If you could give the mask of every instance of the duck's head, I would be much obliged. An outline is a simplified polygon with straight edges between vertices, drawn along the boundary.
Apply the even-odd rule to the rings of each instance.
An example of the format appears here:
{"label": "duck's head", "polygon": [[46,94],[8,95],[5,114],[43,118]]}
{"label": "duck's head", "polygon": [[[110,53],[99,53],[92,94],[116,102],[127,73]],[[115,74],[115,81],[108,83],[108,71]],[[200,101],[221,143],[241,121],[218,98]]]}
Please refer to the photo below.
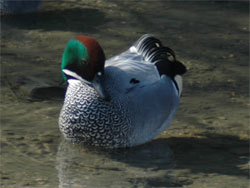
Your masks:
{"label": "duck's head", "polygon": [[93,38],[88,36],[78,36],[68,42],[63,54],[61,68],[64,81],[66,81],[69,79],[77,79],[95,88],[101,98],[108,100],[109,98],[103,86],[104,78],[104,73],[105,55],[101,47],[97,41]]}

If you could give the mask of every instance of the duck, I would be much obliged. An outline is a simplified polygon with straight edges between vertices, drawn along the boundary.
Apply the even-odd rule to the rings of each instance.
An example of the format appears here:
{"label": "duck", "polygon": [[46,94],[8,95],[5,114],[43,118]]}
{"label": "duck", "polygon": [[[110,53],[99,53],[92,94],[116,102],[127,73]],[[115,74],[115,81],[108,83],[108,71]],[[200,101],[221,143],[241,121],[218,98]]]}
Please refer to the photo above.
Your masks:
{"label": "duck", "polygon": [[64,50],[62,57],[61,69],[63,79],[67,84],[67,88],[63,105],[59,117],[59,128],[64,137],[74,143],[105,148],[122,148],[131,147],[143,144],[153,139],[170,126],[179,105],[182,88],[182,76],[186,71],[185,65],[176,59],[176,55],[172,49],[164,45],[161,41],[150,34],[145,34],[138,39],[134,44],[125,51],[106,60],[105,53],[97,40],[92,37],[83,35],[76,37],[69,41]]}

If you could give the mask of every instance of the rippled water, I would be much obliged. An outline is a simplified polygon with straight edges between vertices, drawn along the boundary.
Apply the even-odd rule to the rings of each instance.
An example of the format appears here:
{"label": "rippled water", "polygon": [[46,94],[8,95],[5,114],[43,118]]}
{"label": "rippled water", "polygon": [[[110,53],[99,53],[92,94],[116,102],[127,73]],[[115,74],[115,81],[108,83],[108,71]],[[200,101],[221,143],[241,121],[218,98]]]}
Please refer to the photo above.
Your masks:
{"label": "rippled water", "polygon": [[[80,1],[67,0],[69,1],[45,1],[36,12],[23,15],[1,16],[1,187],[129,187],[215,187],[222,188],[249,187],[249,67],[249,2],[185,1],[172,2],[168,1],[92,1],[88,0]],[[63,91],[60,87],[60,61],[63,50],[67,42],[73,37],[80,34],[90,35],[96,38],[104,48],[107,58],[124,50],[144,33],[152,33],[166,44],[175,50],[178,58],[185,63],[189,71],[184,77],[184,89],[180,107],[171,127],[157,138],[150,142],[139,147],[107,151],[96,148],[87,148],[69,143],[61,138],[57,122],[58,116],[63,100]]]}

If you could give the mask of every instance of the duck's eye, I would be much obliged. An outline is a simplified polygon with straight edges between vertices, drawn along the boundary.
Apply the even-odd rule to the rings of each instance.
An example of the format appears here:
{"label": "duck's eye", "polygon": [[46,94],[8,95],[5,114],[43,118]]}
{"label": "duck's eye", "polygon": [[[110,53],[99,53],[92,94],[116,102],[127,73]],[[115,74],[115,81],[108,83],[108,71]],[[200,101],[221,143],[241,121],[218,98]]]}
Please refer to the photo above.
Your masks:
{"label": "duck's eye", "polygon": [[81,59],[81,62],[85,65],[87,65],[87,63],[86,59]]}

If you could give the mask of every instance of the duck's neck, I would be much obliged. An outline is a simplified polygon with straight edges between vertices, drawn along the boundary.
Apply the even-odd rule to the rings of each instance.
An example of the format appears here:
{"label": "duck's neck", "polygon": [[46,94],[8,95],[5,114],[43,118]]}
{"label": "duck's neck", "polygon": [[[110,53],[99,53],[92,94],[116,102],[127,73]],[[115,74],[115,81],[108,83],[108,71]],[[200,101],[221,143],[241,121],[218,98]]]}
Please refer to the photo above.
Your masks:
{"label": "duck's neck", "polygon": [[103,73],[99,72],[95,75],[95,76],[92,82],[94,88],[97,92],[100,97],[106,101],[110,101],[111,99],[111,98],[108,92],[105,87],[105,77]]}

